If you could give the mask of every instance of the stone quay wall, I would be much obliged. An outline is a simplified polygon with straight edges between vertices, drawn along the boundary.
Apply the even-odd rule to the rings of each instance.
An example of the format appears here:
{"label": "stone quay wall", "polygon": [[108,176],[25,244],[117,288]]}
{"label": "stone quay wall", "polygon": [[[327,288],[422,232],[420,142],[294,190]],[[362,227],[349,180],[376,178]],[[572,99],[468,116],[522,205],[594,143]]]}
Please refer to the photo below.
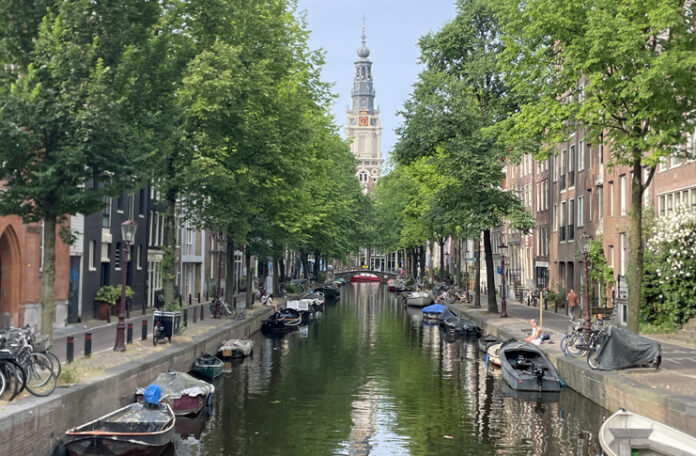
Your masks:
{"label": "stone quay wall", "polygon": [[[79,384],[66,388],[57,388],[53,394],[45,398],[31,397],[15,403],[11,403],[0,411],[0,455],[12,456],[17,455],[34,456],[51,455],[64,434],[66,430],[95,419],[134,401],[136,387],[150,384],[159,374],[168,370],[188,371],[196,358],[203,353],[216,353],[222,341],[232,338],[248,337],[260,329],[262,321],[271,313],[271,309],[262,308],[244,320],[233,321],[223,326],[215,328],[185,344],[171,346],[164,350],[126,364],[106,370],[102,378],[83,384]],[[92,356],[110,356],[107,351]]]}

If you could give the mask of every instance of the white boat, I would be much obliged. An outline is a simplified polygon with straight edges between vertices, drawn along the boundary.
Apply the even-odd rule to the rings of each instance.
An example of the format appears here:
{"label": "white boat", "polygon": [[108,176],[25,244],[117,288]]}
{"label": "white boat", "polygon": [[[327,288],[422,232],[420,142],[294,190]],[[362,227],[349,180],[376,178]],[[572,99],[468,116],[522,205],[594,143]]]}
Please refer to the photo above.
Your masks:
{"label": "white boat", "polygon": [[651,456],[696,456],[696,438],[659,422],[627,411],[621,409],[605,420],[599,431],[599,441],[604,452],[609,456],[630,456],[636,454]]}
{"label": "white boat", "polygon": [[496,366],[501,366],[501,361],[499,355],[499,351],[503,343],[492,344],[487,350],[488,361],[492,364]]}
{"label": "white boat", "polygon": [[253,350],[253,341],[250,339],[230,339],[223,342],[219,348],[218,355],[224,358],[240,358],[249,356]]}
{"label": "white boat", "polygon": [[425,291],[415,291],[409,292],[406,296],[406,303],[408,306],[421,307],[427,306],[433,302],[432,296],[429,292]]}

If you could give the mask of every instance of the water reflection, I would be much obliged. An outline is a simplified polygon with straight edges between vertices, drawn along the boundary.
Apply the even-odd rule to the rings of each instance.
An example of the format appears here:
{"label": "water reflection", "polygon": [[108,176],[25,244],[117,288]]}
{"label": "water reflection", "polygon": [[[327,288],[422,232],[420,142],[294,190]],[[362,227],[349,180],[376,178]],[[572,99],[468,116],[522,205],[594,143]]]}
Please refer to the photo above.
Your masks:
{"label": "water reflection", "polygon": [[383,288],[375,283],[343,286],[341,302],[327,305],[324,314],[299,331],[275,339],[256,334],[254,356],[226,366],[226,372],[216,383],[213,412],[201,431],[184,431],[174,450],[177,455],[471,455],[593,455],[601,453],[595,437],[605,411],[569,390],[553,395],[520,394],[508,388],[496,367],[488,370],[479,352],[475,339],[453,339],[437,325],[424,324],[420,310],[405,307]]}

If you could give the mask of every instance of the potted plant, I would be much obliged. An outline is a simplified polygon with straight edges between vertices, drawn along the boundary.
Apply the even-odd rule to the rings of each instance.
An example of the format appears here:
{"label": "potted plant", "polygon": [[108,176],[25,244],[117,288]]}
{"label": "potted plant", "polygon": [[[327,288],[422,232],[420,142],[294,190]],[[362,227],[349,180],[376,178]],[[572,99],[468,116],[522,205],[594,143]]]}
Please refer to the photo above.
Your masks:
{"label": "potted plant", "polygon": [[[95,301],[99,302],[98,319],[104,319],[110,324],[110,316],[113,308],[120,302],[121,292],[121,285],[103,285],[98,291],[95,297]],[[126,286],[126,298],[129,299],[135,294],[130,286]]]}

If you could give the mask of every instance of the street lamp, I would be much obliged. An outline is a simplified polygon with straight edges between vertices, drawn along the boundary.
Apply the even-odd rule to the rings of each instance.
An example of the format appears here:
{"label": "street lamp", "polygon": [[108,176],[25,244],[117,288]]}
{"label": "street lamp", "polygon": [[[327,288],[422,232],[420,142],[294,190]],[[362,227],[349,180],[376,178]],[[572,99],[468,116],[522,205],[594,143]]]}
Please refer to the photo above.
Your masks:
{"label": "street lamp", "polygon": [[589,337],[591,330],[591,317],[589,297],[589,274],[590,264],[589,257],[591,241],[591,235],[584,234],[580,236],[582,244],[584,268],[585,282],[585,299],[586,311],[585,324],[584,328]]}
{"label": "street lamp", "polygon": [[[501,252],[500,254],[501,258],[501,276],[502,274],[501,283],[502,288],[501,293],[501,311],[500,318],[507,318],[508,316],[506,310],[506,296],[505,273],[505,264],[504,266],[505,255]],[[499,250],[506,249],[509,247],[504,244],[500,244],[498,247]]]}
{"label": "street lamp", "polygon": [[129,219],[121,224],[121,229],[123,245],[122,284],[118,322],[116,328],[116,338],[114,347],[114,351],[126,351],[125,342],[125,330],[126,326],[125,321],[126,293],[126,284],[128,261],[129,261],[130,245],[134,242],[137,226],[137,222]]}
{"label": "street lamp", "polygon": [[220,303],[221,287],[222,261],[224,249],[223,250],[222,244],[224,240],[224,233],[217,231],[212,233],[212,237],[216,242],[216,252],[218,257],[217,286],[215,297],[215,313],[214,318],[221,318],[221,305]]}

